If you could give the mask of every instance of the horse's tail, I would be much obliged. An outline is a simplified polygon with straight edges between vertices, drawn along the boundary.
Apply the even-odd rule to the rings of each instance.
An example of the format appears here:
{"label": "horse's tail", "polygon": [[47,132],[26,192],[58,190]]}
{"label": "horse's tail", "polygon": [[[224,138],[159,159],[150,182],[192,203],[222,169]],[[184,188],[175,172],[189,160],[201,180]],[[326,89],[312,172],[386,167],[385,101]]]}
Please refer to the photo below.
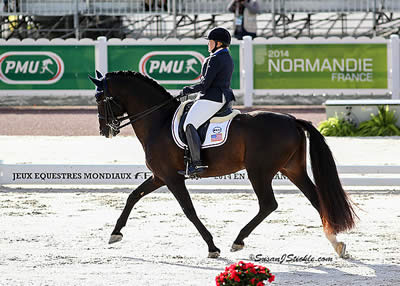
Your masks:
{"label": "horse's tail", "polygon": [[349,199],[342,187],[337,171],[335,162],[330,149],[321,133],[309,122],[301,119],[296,119],[296,122],[310,134],[310,153],[312,169],[320,204],[320,213],[323,223],[324,229],[330,233],[337,233],[348,230],[354,227],[356,215]]}

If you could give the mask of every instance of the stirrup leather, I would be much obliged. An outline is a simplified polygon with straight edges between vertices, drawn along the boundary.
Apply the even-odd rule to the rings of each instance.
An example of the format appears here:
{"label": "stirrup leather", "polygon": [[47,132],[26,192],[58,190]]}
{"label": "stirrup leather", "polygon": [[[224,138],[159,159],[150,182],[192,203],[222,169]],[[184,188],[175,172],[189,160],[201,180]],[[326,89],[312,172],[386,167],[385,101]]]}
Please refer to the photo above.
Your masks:
{"label": "stirrup leather", "polygon": [[178,174],[185,176],[185,178],[198,178],[198,176],[197,175],[205,171],[208,167],[209,166],[202,165],[201,161],[194,164],[190,155],[190,152],[188,148],[185,148],[184,157],[185,170],[179,171],[178,170]]}

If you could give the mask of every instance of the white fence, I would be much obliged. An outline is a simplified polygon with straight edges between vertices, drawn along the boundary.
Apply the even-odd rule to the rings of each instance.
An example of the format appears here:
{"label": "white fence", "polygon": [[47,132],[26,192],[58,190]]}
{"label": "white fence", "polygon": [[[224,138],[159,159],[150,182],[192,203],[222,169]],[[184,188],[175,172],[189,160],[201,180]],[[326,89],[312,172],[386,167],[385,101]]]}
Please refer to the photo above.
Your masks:
{"label": "white fence", "polygon": [[[333,38],[329,39],[315,38],[316,39],[302,38],[298,39],[290,38],[281,39],[277,38],[271,39],[257,38],[253,40],[248,36],[244,37],[244,41],[240,41],[240,71],[241,82],[240,89],[244,96],[244,106],[249,107],[253,105],[253,94],[264,95],[311,95],[315,94],[338,95],[360,95],[370,94],[382,95],[391,94],[393,99],[400,99],[400,41],[398,35],[392,35],[390,39],[378,38],[371,39],[367,38],[347,38],[343,39]],[[255,77],[254,72],[255,54],[253,56],[254,46],[259,45],[285,45],[346,44],[380,44],[378,43],[387,45],[387,88],[383,89],[378,89],[374,88],[368,89],[356,89],[352,88],[342,89],[300,89],[255,89],[254,82]],[[107,63],[107,45],[124,44],[138,45],[141,41],[137,41],[123,40],[125,41],[116,40],[106,41],[105,37],[100,37],[96,44],[97,52],[96,65],[99,70],[104,73],[108,72]],[[159,40],[153,40],[152,43],[159,44]]]}
{"label": "white fence", "polygon": [[[393,99],[400,99],[400,43],[398,35],[392,35],[389,40],[382,38],[346,38],[342,39],[334,38],[327,39],[319,38],[312,39],[308,38],[287,38],[283,39],[275,38],[268,39],[260,38],[253,40],[248,36],[242,41],[234,41],[236,48],[240,45],[240,53],[232,55],[239,58],[240,64],[235,68],[241,72],[235,77],[236,81],[240,81],[240,86],[235,88],[239,94],[244,94],[244,106],[251,106],[253,95],[322,95],[391,95]],[[264,55],[253,55],[254,48],[260,46],[270,49],[275,46],[283,46],[322,45],[328,46],[332,44],[347,45],[351,46],[352,44],[371,45],[379,44],[384,46],[385,55],[383,60],[387,62],[385,69],[380,71],[381,75],[385,75],[386,82],[384,87],[352,88],[347,87],[343,88],[332,87],[322,88],[317,85],[311,89],[302,88],[297,86],[283,87],[255,87],[255,79],[260,80],[260,76],[265,76],[264,82],[271,82],[268,78],[268,69],[255,71],[255,64],[259,61],[269,59]],[[157,47],[166,45],[179,47],[185,45],[194,47],[200,46],[206,50],[206,40],[181,39],[183,40],[171,39],[166,40],[158,39],[151,40],[147,39],[132,40],[108,39],[100,36],[97,41],[86,39],[79,40],[69,39],[65,41],[57,39],[51,41],[44,39],[36,40],[28,39],[22,40],[12,39],[8,41],[0,39],[0,46],[6,53],[13,52],[14,46],[22,46],[34,50],[41,45],[51,52],[53,47],[66,46],[76,47],[81,46],[92,46],[95,54],[95,67],[103,73],[109,72],[107,49],[112,46],[139,47],[145,45],[149,46],[149,53],[152,46]],[[70,84],[71,90],[59,90],[53,89],[47,84],[45,89],[40,88],[36,90],[11,87],[5,86],[0,89],[0,95],[73,95],[86,95],[93,96],[93,90],[91,84],[88,89],[76,90]],[[75,79],[89,82],[85,73],[82,77]],[[132,65],[126,69],[140,70],[136,64]],[[363,53],[358,53],[357,58],[363,58]],[[4,60],[2,66],[0,61],[0,68],[5,68]],[[177,74],[175,80],[181,80]],[[174,94],[176,90],[169,88]],[[347,55],[343,54],[342,61]],[[131,57],[128,52],[126,57]],[[61,78],[60,83],[65,79]],[[285,76],[293,75],[289,73]]]}
{"label": "white fence", "polygon": [[[19,164],[0,164],[0,185],[33,185],[37,184],[44,185],[138,185],[153,174],[143,165],[41,165]],[[347,187],[352,186],[385,186],[400,187],[400,166],[338,166],[338,170],[343,185]],[[246,171],[243,170],[233,174],[224,176],[194,180],[188,180],[186,185],[212,185],[235,186],[250,186]],[[284,186],[291,186],[292,184],[286,177],[278,173],[273,180],[273,185]]]}

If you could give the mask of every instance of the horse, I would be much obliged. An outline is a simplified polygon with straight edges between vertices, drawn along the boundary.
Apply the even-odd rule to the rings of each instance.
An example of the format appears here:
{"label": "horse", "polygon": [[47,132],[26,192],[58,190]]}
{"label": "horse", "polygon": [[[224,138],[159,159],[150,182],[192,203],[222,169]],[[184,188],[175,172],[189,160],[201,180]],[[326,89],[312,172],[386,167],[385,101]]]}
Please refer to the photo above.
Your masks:
{"label": "horse", "polygon": [[[354,228],[357,217],[349,197],[342,187],[331,151],[322,135],[310,122],[285,114],[260,111],[255,111],[238,115],[232,120],[227,141],[221,146],[202,150],[202,158],[208,167],[204,173],[200,174],[200,178],[226,175],[245,169],[258,200],[259,208],[258,212],[239,232],[231,247],[231,251],[243,250],[245,238],[270,214],[278,208],[271,183],[276,173],[280,172],[296,185],[319,213],[325,235],[341,258],[346,258],[346,244],[337,240],[337,234]],[[175,144],[171,132],[171,124],[174,113],[180,104],[179,100],[175,98],[163,87],[149,77],[134,71],[109,72],[104,76],[97,72],[97,78],[90,78],[97,87],[96,97],[99,121],[100,134],[108,138],[115,137],[123,126],[131,125],[145,152],[146,165],[153,174],[129,195],[125,206],[111,234],[109,244],[123,240],[121,229],[126,226],[127,220],[134,206],[140,199],[163,186],[167,186],[180,205],[185,215],[194,225],[208,246],[208,257],[215,258],[220,257],[220,249],[214,244],[213,237],[198,217],[185,183],[185,176],[178,174],[178,170],[184,170],[184,151]],[[306,132],[309,134],[310,154],[314,184],[307,173]],[[125,119],[130,122],[120,125]]]}

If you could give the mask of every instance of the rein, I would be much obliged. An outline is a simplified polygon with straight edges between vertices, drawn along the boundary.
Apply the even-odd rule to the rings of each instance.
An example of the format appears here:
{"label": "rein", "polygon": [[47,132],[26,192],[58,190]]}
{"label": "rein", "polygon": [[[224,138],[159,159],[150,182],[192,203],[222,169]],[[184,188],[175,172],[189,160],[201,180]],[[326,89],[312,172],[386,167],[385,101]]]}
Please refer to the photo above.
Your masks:
{"label": "rein", "polygon": [[[98,118],[106,120],[106,125],[110,127],[114,131],[119,133],[120,129],[134,123],[135,122],[160,109],[169,104],[173,101],[180,98],[185,97],[182,93],[175,97],[173,97],[162,103],[158,105],[152,107],[146,110],[135,115],[119,117],[119,118],[115,117],[112,108],[111,104],[116,105],[122,112],[122,107],[115,101],[113,97],[105,95],[110,92],[108,92],[108,88],[105,77],[103,80],[104,84],[104,93],[105,97],[103,100],[105,112],[104,116],[98,114]],[[122,122],[128,120],[130,121],[121,125]],[[108,119],[112,119],[109,121]]]}

